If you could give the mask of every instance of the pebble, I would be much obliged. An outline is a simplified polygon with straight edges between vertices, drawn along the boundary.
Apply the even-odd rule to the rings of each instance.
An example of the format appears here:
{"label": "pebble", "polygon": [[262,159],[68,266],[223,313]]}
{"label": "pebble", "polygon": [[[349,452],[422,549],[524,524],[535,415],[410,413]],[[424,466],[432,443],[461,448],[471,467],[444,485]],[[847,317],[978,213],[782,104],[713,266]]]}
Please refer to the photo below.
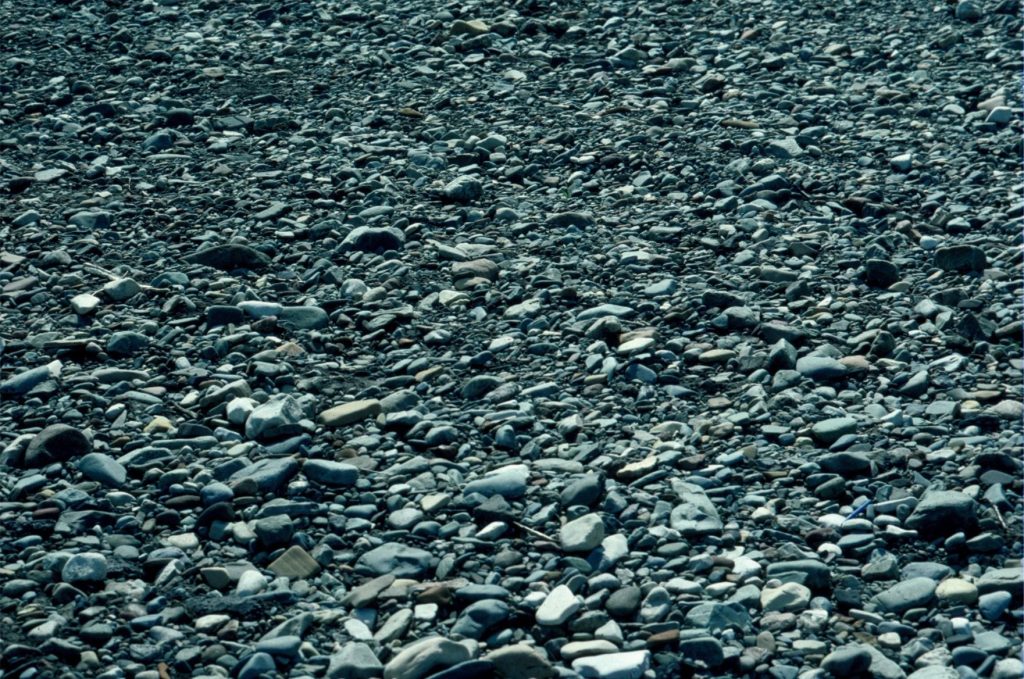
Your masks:
{"label": "pebble", "polygon": [[33,437],[26,448],[24,454],[24,466],[31,468],[44,466],[53,462],[65,462],[88,455],[92,448],[91,443],[84,433],[74,427],[64,424],[53,424],[45,428]]}
{"label": "pebble", "polygon": [[927,536],[948,536],[958,531],[972,529],[977,521],[975,511],[976,504],[972,498],[958,491],[928,491],[923,496],[907,520],[907,526]]}
{"label": "pebble", "polygon": [[416,578],[425,574],[433,561],[433,557],[428,551],[403,545],[399,543],[385,543],[361,555],[359,561],[360,565],[366,568],[375,575],[384,575],[389,574],[398,577],[409,577]]}
{"label": "pebble", "polygon": [[972,583],[959,578],[950,578],[940,582],[936,588],[935,593],[936,598],[943,602],[954,604],[974,605],[978,600],[978,588]]}
{"label": "pebble", "polygon": [[651,656],[650,651],[642,650],[582,657],[573,661],[572,667],[579,675],[588,679],[638,679],[643,676],[650,664]]}
{"label": "pebble", "polygon": [[466,646],[441,637],[428,637],[406,645],[385,665],[383,673],[384,679],[419,679],[435,673],[440,670],[469,660],[472,656]]}
{"label": "pebble", "polygon": [[558,626],[564,623],[580,609],[581,603],[569,588],[564,585],[559,585],[550,591],[536,612],[536,620],[539,625],[550,626]]}
{"label": "pebble", "polygon": [[910,609],[925,606],[931,602],[934,597],[937,586],[934,580],[926,577],[915,577],[895,584],[876,596],[875,600],[884,611],[902,613]]}
{"label": "pebble", "polygon": [[95,552],[82,552],[71,556],[64,564],[61,570],[61,580],[66,583],[76,585],[100,583],[107,579],[108,571],[108,560],[103,554]]}
{"label": "pebble", "polygon": [[587,514],[583,516],[568,522],[561,529],[559,535],[562,549],[568,552],[588,552],[600,545],[605,536],[605,530],[603,522],[600,516],[596,514]]}
{"label": "pebble", "polygon": [[838,649],[830,653],[823,658],[820,665],[821,669],[836,677],[850,677],[859,675],[867,671],[872,663],[872,657],[865,649],[854,646]]}
{"label": "pebble", "polygon": [[339,427],[349,425],[375,416],[381,412],[380,402],[375,399],[363,399],[335,406],[320,413],[319,420],[323,425],[331,427]]}

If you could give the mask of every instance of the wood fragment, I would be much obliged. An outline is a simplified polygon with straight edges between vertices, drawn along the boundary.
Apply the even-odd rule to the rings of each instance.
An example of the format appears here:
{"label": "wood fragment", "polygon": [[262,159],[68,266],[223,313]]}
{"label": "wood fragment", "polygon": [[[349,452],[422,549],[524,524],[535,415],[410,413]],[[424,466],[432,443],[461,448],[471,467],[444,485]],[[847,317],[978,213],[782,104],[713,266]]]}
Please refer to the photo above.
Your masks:
{"label": "wood fragment", "polygon": [[557,544],[557,541],[551,537],[543,533],[518,522],[513,521],[512,524],[516,527],[534,536],[545,540]]}
{"label": "wood fragment", "polygon": [[757,122],[749,120],[730,118],[725,118],[720,123],[721,127],[726,127],[744,129],[756,129],[760,127]]}
{"label": "wood fragment", "polygon": [[[94,264],[84,264],[83,269],[90,272],[107,278],[112,281],[122,280],[127,277],[116,274],[104,268]],[[166,288],[160,288],[151,286],[146,284],[138,283],[141,289],[145,291],[158,292],[171,292]]]}

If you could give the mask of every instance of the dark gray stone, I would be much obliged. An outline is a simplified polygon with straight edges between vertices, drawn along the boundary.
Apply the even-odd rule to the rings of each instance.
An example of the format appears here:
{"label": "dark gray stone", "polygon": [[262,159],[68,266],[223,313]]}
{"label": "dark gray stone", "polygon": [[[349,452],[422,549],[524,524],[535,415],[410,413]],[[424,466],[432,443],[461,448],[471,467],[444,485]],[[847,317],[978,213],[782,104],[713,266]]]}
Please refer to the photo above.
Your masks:
{"label": "dark gray stone", "polygon": [[971,245],[954,245],[937,249],[934,258],[935,266],[943,270],[963,273],[983,271],[987,265],[987,258],[984,251],[979,247]]}
{"label": "dark gray stone", "polygon": [[185,260],[191,263],[203,265],[222,270],[229,271],[239,269],[251,269],[258,270],[266,267],[271,260],[264,254],[247,245],[233,243],[212,246],[185,257]]}
{"label": "dark gray stone", "polygon": [[976,501],[963,493],[955,491],[929,490],[923,495],[912,514],[907,519],[906,524],[909,528],[917,530],[926,538],[947,537],[957,532],[972,532],[977,524],[976,509]]}
{"label": "dark gray stone", "polygon": [[365,252],[380,252],[401,250],[405,244],[405,234],[397,228],[389,227],[373,227],[361,226],[352,230],[344,239],[342,245],[347,248]]}
{"label": "dark gray stone", "polygon": [[687,626],[704,629],[710,632],[718,632],[725,629],[734,628],[741,631],[749,630],[751,625],[751,618],[745,606],[738,603],[703,602],[690,609],[685,616],[685,622]]}
{"label": "dark gray stone", "polygon": [[820,665],[822,669],[838,679],[844,679],[862,674],[870,668],[872,660],[871,654],[863,648],[853,646],[835,650],[824,657]]}
{"label": "dark gray stone", "polygon": [[31,468],[41,467],[54,462],[63,462],[86,455],[90,452],[92,447],[90,441],[80,430],[65,424],[54,424],[45,428],[31,440],[25,452],[24,459],[24,466]]}

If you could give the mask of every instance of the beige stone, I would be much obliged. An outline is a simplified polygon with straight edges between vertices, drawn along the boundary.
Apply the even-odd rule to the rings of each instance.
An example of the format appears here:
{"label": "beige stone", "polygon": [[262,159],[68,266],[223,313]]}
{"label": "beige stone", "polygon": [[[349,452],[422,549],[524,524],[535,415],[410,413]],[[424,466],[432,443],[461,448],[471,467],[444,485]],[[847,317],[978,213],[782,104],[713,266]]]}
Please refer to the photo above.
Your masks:
{"label": "beige stone", "polygon": [[381,412],[380,402],[376,399],[364,399],[338,405],[320,413],[319,419],[322,424],[333,427],[350,425],[374,416]]}
{"label": "beige stone", "polygon": [[320,572],[320,566],[301,546],[293,545],[267,567],[276,575],[291,578],[308,578]]}
{"label": "beige stone", "polygon": [[978,588],[972,583],[960,578],[949,578],[939,583],[935,591],[935,595],[939,600],[957,604],[965,604],[970,605],[975,603],[979,598]]}

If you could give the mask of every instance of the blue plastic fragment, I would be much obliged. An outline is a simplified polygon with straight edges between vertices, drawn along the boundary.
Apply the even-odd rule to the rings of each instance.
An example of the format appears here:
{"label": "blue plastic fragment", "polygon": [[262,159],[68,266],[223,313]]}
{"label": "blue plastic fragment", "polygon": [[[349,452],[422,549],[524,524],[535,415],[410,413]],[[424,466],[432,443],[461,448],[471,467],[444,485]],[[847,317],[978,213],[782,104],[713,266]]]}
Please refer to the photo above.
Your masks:
{"label": "blue plastic fragment", "polygon": [[866,500],[857,507],[844,519],[844,523],[864,512],[872,503],[870,500]]}

